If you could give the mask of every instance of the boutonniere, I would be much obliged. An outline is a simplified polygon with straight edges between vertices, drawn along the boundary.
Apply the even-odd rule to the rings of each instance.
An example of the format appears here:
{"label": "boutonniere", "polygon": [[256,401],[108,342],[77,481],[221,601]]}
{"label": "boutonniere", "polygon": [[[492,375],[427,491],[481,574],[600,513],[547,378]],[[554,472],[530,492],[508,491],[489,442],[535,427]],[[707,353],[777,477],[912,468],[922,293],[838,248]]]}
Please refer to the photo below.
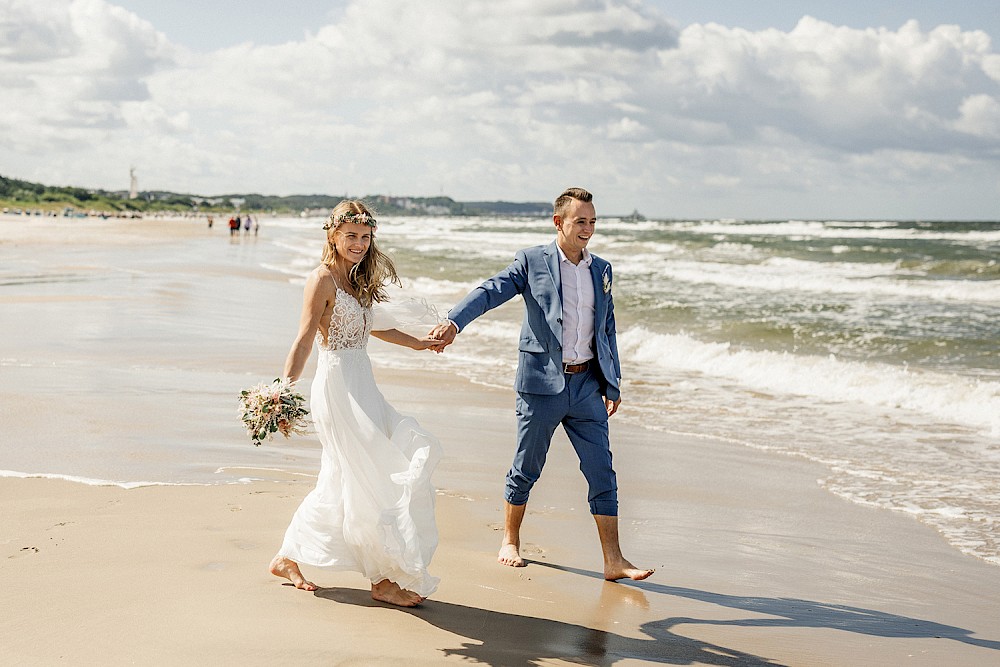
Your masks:
{"label": "boutonniere", "polygon": [[610,275],[608,270],[606,268],[602,278],[603,286],[603,290],[605,294],[608,294],[611,290],[612,285]]}

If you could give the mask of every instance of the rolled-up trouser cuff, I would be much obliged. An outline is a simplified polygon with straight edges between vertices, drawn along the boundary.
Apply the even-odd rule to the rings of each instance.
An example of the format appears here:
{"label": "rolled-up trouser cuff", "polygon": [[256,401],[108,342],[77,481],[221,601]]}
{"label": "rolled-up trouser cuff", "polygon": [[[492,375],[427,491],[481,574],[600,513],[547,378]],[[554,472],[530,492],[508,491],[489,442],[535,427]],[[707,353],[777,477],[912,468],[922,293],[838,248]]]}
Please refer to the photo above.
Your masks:
{"label": "rolled-up trouser cuff", "polygon": [[616,500],[597,500],[593,501],[590,501],[590,512],[595,515],[612,516],[618,516],[618,504]]}
{"label": "rolled-up trouser cuff", "polygon": [[527,503],[529,495],[528,493],[517,492],[508,487],[505,491],[505,499],[509,504],[517,506],[523,505]]}

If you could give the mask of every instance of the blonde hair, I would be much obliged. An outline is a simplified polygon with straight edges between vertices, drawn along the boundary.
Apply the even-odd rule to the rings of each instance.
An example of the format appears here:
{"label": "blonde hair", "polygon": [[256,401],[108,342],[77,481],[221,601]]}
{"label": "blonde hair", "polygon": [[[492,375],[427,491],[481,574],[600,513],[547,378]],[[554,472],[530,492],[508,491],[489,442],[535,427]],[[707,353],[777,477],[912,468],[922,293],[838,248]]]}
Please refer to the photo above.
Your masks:
{"label": "blonde hair", "polygon": [[355,222],[369,225],[372,229],[371,243],[365,256],[361,261],[351,267],[348,276],[350,285],[356,292],[359,303],[366,308],[377,302],[384,302],[389,298],[384,289],[386,284],[391,283],[402,286],[391,258],[378,248],[375,235],[376,221],[369,207],[362,200],[342,200],[333,210],[324,227],[327,231],[327,240],[322,257],[322,264],[329,267],[335,266],[338,261],[336,242],[339,226],[345,222]]}

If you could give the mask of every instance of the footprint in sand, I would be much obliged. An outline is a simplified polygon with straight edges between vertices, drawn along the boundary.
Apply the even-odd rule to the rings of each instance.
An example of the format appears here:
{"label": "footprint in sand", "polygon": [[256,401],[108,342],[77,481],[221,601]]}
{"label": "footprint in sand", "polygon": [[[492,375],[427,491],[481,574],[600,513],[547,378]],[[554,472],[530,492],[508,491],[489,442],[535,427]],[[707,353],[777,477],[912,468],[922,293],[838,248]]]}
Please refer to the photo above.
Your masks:
{"label": "footprint in sand", "polygon": [[529,543],[526,543],[521,546],[520,552],[522,557],[545,558],[545,551],[537,545]]}
{"label": "footprint in sand", "polygon": [[34,553],[39,553],[39,548],[32,546],[22,547],[18,553],[8,556],[8,559],[11,559]]}

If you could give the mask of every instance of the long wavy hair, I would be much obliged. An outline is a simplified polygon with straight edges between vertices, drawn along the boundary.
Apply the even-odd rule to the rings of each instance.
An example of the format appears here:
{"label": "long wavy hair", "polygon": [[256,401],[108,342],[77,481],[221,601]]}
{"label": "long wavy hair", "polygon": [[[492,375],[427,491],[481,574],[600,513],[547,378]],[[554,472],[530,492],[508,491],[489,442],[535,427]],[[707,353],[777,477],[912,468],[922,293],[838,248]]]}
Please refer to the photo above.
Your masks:
{"label": "long wavy hair", "polygon": [[393,261],[377,247],[375,231],[376,227],[374,215],[366,203],[360,200],[342,200],[334,208],[324,227],[327,232],[327,240],[321,263],[329,267],[335,266],[340,261],[336,248],[339,226],[345,222],[357,222],[370,225],[372,232],[371,243],[365,257],[359,262],[351,267],[348,273],[350,284],[357,294],[359,303],[364,307],[369,307],[375,302],[387,301],[389,297],[384,288],[389,282],[401,286]]}

